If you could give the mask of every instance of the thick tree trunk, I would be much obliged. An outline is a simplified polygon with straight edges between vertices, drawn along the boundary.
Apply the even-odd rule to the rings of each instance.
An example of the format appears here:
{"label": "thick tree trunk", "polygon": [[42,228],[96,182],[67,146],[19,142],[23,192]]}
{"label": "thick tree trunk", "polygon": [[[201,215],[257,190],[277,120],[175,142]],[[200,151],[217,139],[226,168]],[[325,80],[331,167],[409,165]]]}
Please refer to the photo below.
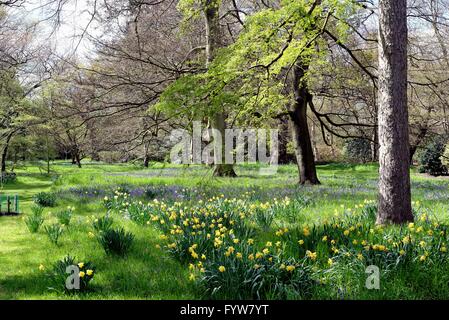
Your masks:
{"label": "thick tree trunk", "polygon": [[379,124],[378,131],[380,147],[379,152],[379,162],[380,166],[379,173],[379,202],[377,224],[396,223],[402,223],[413,220],[411,201],[409,165],[409,135],[407,101],[407,35],[406,0],[379,0],[379,107],[378,120]]}
{"label": "thick tree trunk", "polygon": [[307,108],[309,100],[311,96],[303,80],[307,68],[299,64],[295,64],[293,68],[293,83],[294,99],[289,121],[291,128],[297,162],[299,173],[299,184],[320,184],[316,173],[315,160],[307,120]]}
{"label": "thick tree trunk", "polygon": [[[219,1],[213,0],[206,0],[205,5],[204,12],[206,20],[206,37],[207,41],[206,48],[206,57],[207,63],[206,68],[212,62],[215,56],[215,53],[218,48],[222,47],[222,38],[219,21]],[[236,175],[232,164],[225,164],[225,155],[224,157],[225,148],[224,144],[225,140],[226,116],[223,111],[217,111],[211,119],[211,124],[212,128],[219,131],[221,135],[221,141],[218,141],[222,147],[221,163],[215,163],[214,176],[222,176],[235,177]],[[218,143],[215,140],[214,143]]]}

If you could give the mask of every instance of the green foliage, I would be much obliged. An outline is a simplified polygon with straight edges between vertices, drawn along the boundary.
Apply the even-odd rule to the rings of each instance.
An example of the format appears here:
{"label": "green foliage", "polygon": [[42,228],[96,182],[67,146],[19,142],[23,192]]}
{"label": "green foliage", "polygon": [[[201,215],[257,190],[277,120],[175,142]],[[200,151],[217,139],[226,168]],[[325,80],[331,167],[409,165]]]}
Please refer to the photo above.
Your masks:
{"label": "green foliage", "polygon": [[434,176],[445,175],[448,173],[448,169],[442,164],[441,158],[444,152],[445,145],[442,139],[436,139],[436,140],[427,145],[423,153],[421,154],[419,171],[422,173],[427,173]]}
{"label": "green foliage", "polygon": [[56,215],[59,222],[62,225],[68,226],[70,223],[74,211],[74,207],[72,207],[68,206],[65,210],[59,211]]}
{"label": "green foliage", "polygon": [[44,229],[49,239],[53,244],[57,245],[60,237],[63,233],[64,230],[60,224],[51,224],[53,225],[45,226]]}
{"label": "green foliage", "polygon": [[447,167],[445,168],[449,168],[449,143],[447,144],[446,145],[445,150],[443,154],[440,159],[443,165]]}
{"label": "green foliage", "polygon": [[109,216],[106,215],[106,216],[95,219],[92,224],[93,228],[98,232],[104,232],[110,229],[112,229],[111,228],[113,224],[113,218]]}
{"label": "green foliage", "polygon": [[[260,125],[284,108],[289,98],[285,93],[285,83],[279,79],[285,78],[281,74],[299,60],[307,65],[318,65],[326,63],[325,54],[327,49],[320,39],[324,27],[329,28],[343,42],[349,26],[344,22],[355,13],[357,6],[350,0],[339,1],[333,0],[325,0],[312,9],[312,1],[283,0],[279,7],[261,10],[245,18],[245,26],[235,43],[218,51],[214,60],[209,66],[207,72],[183,76],[168,87],[164,92],[156,108],[168,113],[176,114],[183,113],[193,117],[206,116],[221,110],[238,110],[236,121],[243,122],[254,122]],[[188,17],[202,9],[201,4],[193,0],[180,1],[179,7]],[[331,13],[339,19],[333,19],[331,24],[327,16]],[[260,116],[256,119],[254,113],[255,106]],[[312,75],[307,74],[304,81]]]}
{"label": "green foliage", "polygon": [[43,216],[43,210],[44,208],[38,205],[33,205],[31,208],[32,214],[29,216],[25,218],[25,222],[28,228],[31,233],[37,233],[39,229],[45,220]]}
{"label": "green foliage", "polygon": [[34,203],[43,207],[54,207],[56,204],[56,196],[54,193],[46,192],[40,192],[33,197]]}
{"label": "green foliage", "polygon": [[275,213],[273,209],[272,208],[267,206],[267,208],[261,207],[256,208],[254,217],[256,222],[260,226],[262,230],[267,231],[269,230],[273,222],[275,217]]}
{"label": "green foliage", "polygon": [[17,175],[13,172],[2,172],[4,173],[0,173],[0,184],[9,184],[15,182],[17,179]]}
{"label": "green foliage", "polygon": [[111,254],[121,256],[125,256],[131,248],[133,244],[134,239],[134,235],[130,232],[126,232],[123,228],[113,229],[111,228],[106,230],[99,234],[98,239],[103,248],[107,254]]}
{"label": "green foliage", "polygon": [[355,139],[350,139],[346,140],[345,152],[348,160],[352,162],[363,163],[369,162],[371,159],[371,145],[369,141],[365,139],[357,138],[353,138]]}
{"label": "green foliage", "polygon": [[218,254],[216,258],[205,264],[205,270],[204,274],[200,276],[199,283],[204,291],[204,298],[221,299],[278,299],[304,299],[310,297],[313,288],[316,283],[313,279],[313,273],[311,267],[307,265],[305,260],[300,261],[290,258],[283,260],[280,256],[276,255],[268,254],[256,260],[253,259],[251,254],[252,250],[246,245],[242,244],[235,249],[243,256],[230,255],[228,258],[223,254]]}
{"label": "green foliage", "polygon": [[[69,255],[58,261],[53,265],[52,279],[55,289],[59,291],[64,291],[68,293],[84,292],[89,290],[89,283],[94,277],[96,273],[96,269],[92,262],[82,262],[78,261],[72,256]],[[79,270],[79,275],[80,285],[79,289],[68,289],[66,285],[67,279],[70,275],[67,271],[69,267],[77,267]]]}

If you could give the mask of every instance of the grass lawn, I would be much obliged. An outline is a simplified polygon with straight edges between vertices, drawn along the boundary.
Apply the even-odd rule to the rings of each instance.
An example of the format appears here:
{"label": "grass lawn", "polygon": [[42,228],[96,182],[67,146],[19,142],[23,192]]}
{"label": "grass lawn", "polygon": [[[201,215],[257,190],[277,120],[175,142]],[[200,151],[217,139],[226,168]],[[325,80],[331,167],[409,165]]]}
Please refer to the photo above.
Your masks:
{"label": "grass lawn", "polygon": [[[53,174],[49,175],[42,174],[36,166],[17,169],[18,178],[16,182],[2,187],[1,194],[19,195],[22,215],[15,217],[0,217],[0,299],[199,299],[203,296],[197,285],[188,279],[192,276],[189,264],[167,250],[161,236],[165,232],[155,224],[139,224],[117,210],[113,214],[116,226],[122,226],[136,237],[131,251],[123,258],[107,255],[93,235],[92,221],[106,214],[107,210],[103,203],[104,196],[113,197],[113,191],[119,186],[129,191],[129,201],[152,201],[156,198],[161,201],[186,203],[190,206],[197,205],[198,198],[209,198],[215,195],[230,199],[245,197],[249,203],[273,203],[275,199],[294,198],[298,195],[307,202],[299,208],[274,216],[274,220],[262,228],[258,218],[248,217],[257,220],[252,228],[253,236],[261,247],[267,241],[276,241],[278,229],[301,230],[306,226],[322,226],[341,214],[357,216],[363,203],[367,200],[375,200],[377,193],[377,165],[367,165],[328,164],[318,166],[318,175],[323,185],[298,187],[296,165],[281,166],[274,176],[261,176],[257,165],[245,165],[237,168],[238,178],[212,178],[210,168],[196,166],[186,167],[171,165],[155,164],[149,169],[131,165],[86,164],[80,169],[65,162],[58,162],[52,165]],[[341,263],[336,265],[326,274],[318,276],[330,282],[313,289],[312,298],[346,298],[449,298],[449,287],[445,279],[437,276],[441,272],[448,274],[449,268],[445,260],[435,260],[423,269],[419,269],[418,261],[399,271],[379,290],[360,290],[360,280],[367,276],[352,276],[341,257]],[[432,215],[434,220],[441,224],[448,223],[449,203],[449,179],[426,177],[413,172],[412,177],[413,200],[421,213]],[[85,293],[65,294],[53,287],[47,273],[55,262],[68,254],[80,261],[92,261],[97,267],[91,290]],[[71,205],[76,208],[69,226],[65,227],[58,246],[51,243],[42,227],[38,233],[30,233],[23,219],[30,214],[34,195],[42,191],[56,194],[57,206],[44,209],[45,225],[57,222],[56,213]],[[324,271],[325,262],[313,266],[314,272]],[[296,255],[295,251],[287,248],[286,252],[292,257]],[[313,244],[313,248],[320,252],[320,245]],[[416,272],[412,279],[405,274]],[[337,262],[340,256],[334,255]]]}

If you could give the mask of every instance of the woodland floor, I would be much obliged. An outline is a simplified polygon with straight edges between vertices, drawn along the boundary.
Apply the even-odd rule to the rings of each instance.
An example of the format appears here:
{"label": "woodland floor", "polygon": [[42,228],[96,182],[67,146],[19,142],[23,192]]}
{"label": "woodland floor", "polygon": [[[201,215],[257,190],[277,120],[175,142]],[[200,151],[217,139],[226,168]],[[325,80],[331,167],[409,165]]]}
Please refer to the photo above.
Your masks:
{"label": "woodland floor", "polygon": [[[147,169],[131,165],[111,165],[86,162],[81,170],[65,162],[58,162],[52,165],[52,175],[43,174],[38,166],[29,166],[16,169],[18,176],[17,182],[2,187],[0,193],[11,195],[18,194],[20,198],[22,215],[14,217],[0,217],[0,299],[195,299],[200,298],[189,279],[189,269],[164,251],[155,249],[160,242],[160,231],[152,227],[142,227],[126,219],[121,219],[120,224],[135,235],[135,244],[131,253],[125,259],[118,259],[107,256],[97,242],[88,236],[91,229],[89,219],[102,216],[106,213],[103,203],[103,197],[111,195],[112,190],[123,185],[130,191],[131,197],[168,198],[180,201],[201,193],[222,194],[229,198],[241,196],[245,192],[253,192],[255,201],[271,201],[300,193],[314,203],[298,211],[296,216],[273,223],[272,234],[279,225],[292,227],[308,224],[318,224],[331,217],[342,208],[351,208],[367,200],[375,200],[377,192],[377,165],[326,164],[318,166],[318,175],[323,185],[296,187],[297,176],[296,165],[281,166],[275,176],[260,176],[256,165],[239,166],[237,170],[238,178],[212,178],[210,168],[194,166],[184,167],[156,163]],[[67,295],[51,289],[39,268],[42,264],[47,270],[57,260],[68,254],[94,262],[98,271],[93,283],[93,291],[85,294]],[[22,218],[30,213],[34,195],[42,191],[56,193],[58,206],[44,210],[48,217],[45,223],[55,220],[54,213],[68,206],[76,207],[72,223],[62,236],[59,246],[52,245],[43,231],[31,235]],[[439,221],[447,222],[449,217],[449,181],[445,179],[436,179],[418,174],[413,169],[412,178],[412,192],[414,202],[419,202],[421,207],[428,208]],[[425,293],[412,298],[425,298],[430,296]],[[271,235],[261,235],[263,239]]]}

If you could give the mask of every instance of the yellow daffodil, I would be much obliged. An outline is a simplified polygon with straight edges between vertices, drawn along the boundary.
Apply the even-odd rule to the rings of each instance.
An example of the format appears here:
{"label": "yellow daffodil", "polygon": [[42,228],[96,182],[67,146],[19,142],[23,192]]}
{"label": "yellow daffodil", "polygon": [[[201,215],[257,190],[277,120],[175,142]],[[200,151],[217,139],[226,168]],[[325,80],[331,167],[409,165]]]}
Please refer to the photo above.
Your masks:
{"label": "yellow daffodil", "polygon": [[295,266],[291,265],[285,267],[286,271],[291,272],[293,272],[295,270]]}

